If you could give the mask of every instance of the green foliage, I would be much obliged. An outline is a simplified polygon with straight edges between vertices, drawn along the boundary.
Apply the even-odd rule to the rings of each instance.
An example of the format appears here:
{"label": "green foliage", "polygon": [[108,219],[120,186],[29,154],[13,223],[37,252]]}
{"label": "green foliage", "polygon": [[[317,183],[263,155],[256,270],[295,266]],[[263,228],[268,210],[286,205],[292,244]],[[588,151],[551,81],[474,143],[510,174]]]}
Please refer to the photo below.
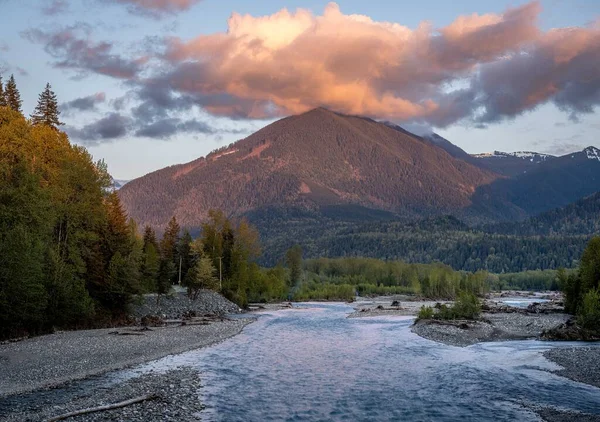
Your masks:
{"label": "green foliage", "polygon": [[595,237],[588,244],[581,259],[581,264],[578,272],[568,275],[563,270],[559,274],[561,283],[565,297],[565,310],[570,313],[577,315],[578,322],[584,329],[594,331],[600,333],[600,237]]}
{"label": "green foliage", "polygon": [[58,107],[58,102],[55,93],[53,92],[49,83],[48,82],[44,90],[39,96],[38,102],[33,114],[31,116],[31,120],[34,125],[43,124],[51,127],[56,130],[63,124],[59,119],[60,111]]}
{"label": "green foliage", "polygon": [[[350,285],[361,295],[419,294],[425,297],[440,299],[454,299],[460,290],[468,291],[479,296],[488,291],[487,279],[489,275],[485,272],[469,273],[454,271],[450,267],[440,264],[410,264],[400,261],[385,261],[369,258],[340,258],[334,259],[321,258],[305,261],[304,268],[308,285],[317,287],[321,284],[345,284]],[[306,291],[307,287],[303,284],[302,288]]]}
{"label": "green foliage", "polygon": [[284,268],[279,265],[273,268],[267,269],[262,269],[253,263],[250,268],[251,272],[250,282],[251,284],[249,291],[248,298],[250,302],[267,302],[287,299],[288,289],[287,283],[288,277]]}
{"label": "green foliage", "polygon": [[596,289],[590,290],[584,295],[577,318],[578,323],[583,329],[600,332],[600,289]]}
{"label": "green foliage", "polygon": [[308,213],[286,214],[275,212],[253,215],[253,220],[261,234],[265,252],[260,261],[261,265],[274,265],[295,242],[303,246],[304,258],[361,256],[389,260],[400,260],[411,263],[425,263],[438,262],[448,265],[456,270],[474,272],[482,270],[498,274],[537,270],[577,267],[583,251],[593,232],[597,233],[600,226],[597,216],[600,209],[600,195],[597,195],[593,208],[586,211],[585,216],[573,218],[574,234],[567,232],[556,232],[557,228],[543,232],[543,236],[535,232],[527,232],[527,222],[514,232],[481,228],[471,228],[452,217],[431,218],[415,222],[397,221],[345,221],[327,218],[321,215]]}
{"label": "green foliage", "polygon": [[244,219],[235,224],[231,221],[220,210],[210,210],[208,220],[203,224],[200,240],[203,250],[203,255],[211,259],[214,267],[218,269],[222,282],[222,293],[228,298],[243,308],[247,305],[253,283],[251,278],[255,273],[253,263],[260,254],[260,247],[257,230]]}
{"label": "green foliage", "polygon": [[5,107],[7,106],[7,102],[6,100],[4,86],[2,81],[2,77],[0,74],[0,107]]}
{"label": "green foliage", "polygon": [[160,267],[160,256],[156,239],[154,232],[150,227],[146,227],[144,235],[142,256],[140,272],[141,272],[141,287],[143,292],[153,292],[158,290],[158,279]]}
{"label": "green foliage", "polygon": [[0,338],[44,332],[56,327],[61,328],[94,326],[99,316],[111,319],[123,315],[132,294],[137,291],[138,273],[141,252],[135,229],[127,220],[117,196],[108,194],[107,189],[110,179],[102,163],[94,163],[85,149],[70,144],[66,135],[46,125],[33,125],[14,109],[20,102],[13,77],[6,86],[13,108],[0,106]]}
{"label": "green foliage", "polygon": [[355,290],[354,286],[347,284],[336,284],[326,283],[322,284],[318,283],[305,283],[294,293],[294,300],[298,301],[317,300],[337,300],[348,301],[354,299],[355,295]]}
{"label": "green foliage", "polygon": [[439,306],[436,313],[433,308],[424,306],[419,310],[418,319],[427,319],[450,320],[464,319],[473,320],[479,316],[481,312],[481,305],[479,299],[473,294],[469,292],[460,292],[454,304],[450,306],[443,304]]}
{"label": "green foliage", "polygon": [[452,307],[452,311],[456,319],[474,319],[478,317],[481,311],[481,305],[478,298],[474,294],[464,291],[459,294],[457,299]]}
{"label": "green foliage", "polygon": [[21,113],[21,108],[22,102],[19,91],[16,85],[16,82],[13,74],[12,73],[6,85],[4,90],[4,94],[6,105],[16,112]]}
{"label": "green foliage", "polygon": [[424,320],[433,319],[435,313],[432,307],[422,305],[420,309],[418,314],[417,317],[418,320]]}
{"label": "green foliage", "polygon": [[219,281],[215,274],[216,271],[210,258],[206,257],[200,257],[196,262],[191,273],[189,273],[185,280],[185,285],[188,289],[188,295],[192,300],[196,300],[201,289],[205,289],[217,291],[219,290]]}
{"label": "green foliage", "polygon": [[295,245],[286,251],[286,263],[289,269],[290,276],[289,279],[289,286],[292,287],[296,286],[299,284],[302,272],[302,249],[299,245]]}
{"label": "green foliage", "polygon": [[560,284],[559,270],[536,270],[534,271],[526,271],[515,273],[505,273],[492,276],[488,279],[491,290],[527,290],[531,291],[560,290]]}

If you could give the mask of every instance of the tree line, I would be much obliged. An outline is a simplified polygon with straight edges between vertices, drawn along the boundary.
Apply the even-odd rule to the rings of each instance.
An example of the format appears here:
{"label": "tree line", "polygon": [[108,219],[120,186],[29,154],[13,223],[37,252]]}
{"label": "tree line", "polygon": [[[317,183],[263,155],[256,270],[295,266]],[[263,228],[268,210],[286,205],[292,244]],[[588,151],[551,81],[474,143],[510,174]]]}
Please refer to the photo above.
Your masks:
{"label": "tree line", "polygon": [[[274,211],[269,213],[251,215],[250,219],[260,230],[265,248],[260,262],[264,265],[273,265],[293,243],[301,244],[307,257],[316,258],[321,256],[336,257],[358,256],[418,263],[440,262],[457,270],[474,272],[480,270],[498,274],[577,267],[584,249],[594,232],[572,234],[566,233],[551,233],[547,235],[528,234],[523,222],[523,234],[495,233],[469,227],[452,216],[423,219],[417,222],[389,221],[364,222],[331,219],[318,215]],[[596,227],[587,223],[585,227]],[[591,221],[591,216],[585,221]]]}
{"label": "tree line", "polygon": [[459,293],[465,291],[480,296],[486,293],[489,289],[488,273],[482,271],[474,273],[455,271],[449,266],[437,263],[431,264],[412,264],[400,261],[387,261],[371,258],[322,258],[306,260],[303,264],[303,281],[294,296],[294,300],[321,299],[352,299],[357,294],[363,296],[401,294],[412,294],[434,299],[454,299]]}
{"label": "tree line", "polygon": [[66,134],[58,129],[61,125],[56,97],[48,83],[29,119],[22,114],[20,95],[12,75],[5,87],[0,80],[0,339],[49,332],[56,328],[79,328],[103,326],[128,320],[128,308],[137,293],[157,292],[159,296],[170,291],[172,284],[181,280],[194,298],[202,287],[220,291],[243,307],[251,300],[271,300],[287,297],[288,271],[281,266],[270,269],[262,269],[255,263],[260,247],[256,230],[244,220],[233,223],[219,211],[211,211],[199,238],[195,240],[172,219],[161,238],[148,226],[141,233],[135,221],[127,217],[118,195],[112,187],[112,180],[103,161],[95,162],[85,148],[71,144]]}

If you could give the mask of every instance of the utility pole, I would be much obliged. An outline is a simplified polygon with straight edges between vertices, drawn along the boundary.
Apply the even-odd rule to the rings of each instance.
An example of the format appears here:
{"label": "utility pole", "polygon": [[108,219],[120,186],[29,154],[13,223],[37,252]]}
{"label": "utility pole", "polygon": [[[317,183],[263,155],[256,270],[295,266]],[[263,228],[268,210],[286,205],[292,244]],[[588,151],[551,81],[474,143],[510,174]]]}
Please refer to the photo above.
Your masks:
{"label": "utility pole", "polygon": [[181,279],[182,263],[182,257],[180,257],[179,274],[179,278],[178,285],[181,285]]}
{"label": "utility pole", "polygon": [[219,274],[220,288],[221,293],[222,291],[222,256],[220,256],[219,259]]}

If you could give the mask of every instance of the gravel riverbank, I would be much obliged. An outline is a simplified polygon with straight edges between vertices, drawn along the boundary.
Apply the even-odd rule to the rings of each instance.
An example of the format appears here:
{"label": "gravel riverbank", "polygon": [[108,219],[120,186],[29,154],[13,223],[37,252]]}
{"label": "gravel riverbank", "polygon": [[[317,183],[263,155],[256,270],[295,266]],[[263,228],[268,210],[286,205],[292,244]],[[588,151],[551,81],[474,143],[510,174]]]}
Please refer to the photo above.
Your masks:
{"label": "gravel riverbank", "polygon": [[[131,328],[90,330],[63,332],[0,345],[0,397],[57,385],[69,381],[79,379],[160,358],[170,354],[174,354],[214,344],[239,333],[245,325],[251,323],[252,319],[235,319],[213,322],[208,325],[158,327],[145,331],[135,331]],[[127,335],[114,334],[116,332]]]}
{"label": "gravel riverbank", "polygon": [[562,348],[552,349],[544,352],[544,356],[557,364],[564,368],[554,372],[558,375],[580,382],[592,385],[596,387],[600,388],[600,347],[578,347],[576,348]]}
{"label": "gravel riverbank", "polygon": [[559,326],[569,319],[569,315],[560,313],[545,314],[503,313],[485,314],[477,321],[448,321],[426,320],[417,321],[412,328],[413,332],[428,339],[450,345],[463,347],[480,342],[539,338],[544,331]]}
{"label": "gravel riverbank", "polygon": [[127,381],[104,385],[96,385],[84,389],[70,388],[59,391],[49,391],[45,396],[37,394],[35,399],[15,397],[10,406],[10,410],[0,408],[0,420],[8,422],[43,421],[75,411],[109,405],[144,396],[156,395],[155,398],[116,409],[102,411],[69,418],[68,421],[79,422],[120,421],[139,422],[179,421],[184,422],[201,420],[200,416],[203,406],[199,399],[201,384],[200,374],[194,368],[179,368],[163,373],[151,373],[142,375]]}
{"label": "gravel riverbank", "polygon": [[187,295],[184,290],[179,287],[169,295],[162,296],[157,304],[157,294],[148,294],[138,298],[138,302],[132,306],[131,313],[138,320],[146,316],[158,316],[165,319],[176,319],[181,318],[184,314],[192,312],[199,314],[213,314],[220,315],[240,313],[241,309],[235,304],[214,291],[206,290],[200,290],[197,300],[191,300]]}

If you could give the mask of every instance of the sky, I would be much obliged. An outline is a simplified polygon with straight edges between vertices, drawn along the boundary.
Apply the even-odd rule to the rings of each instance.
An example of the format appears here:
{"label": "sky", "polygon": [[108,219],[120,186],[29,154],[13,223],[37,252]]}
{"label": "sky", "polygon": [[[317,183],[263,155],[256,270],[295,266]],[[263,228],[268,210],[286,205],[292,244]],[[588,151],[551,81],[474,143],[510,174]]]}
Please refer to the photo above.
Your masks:
{"label": "sky", "polygon": [[85,146],[96,159],[104,159],[114,178],[128,180],[170,165],[191,161],[213,150],[243,138],[279,118],[321,106],[340,112],[394,122],[420,134],[434,131],[470,153],[527,150],[561,155],[593,145],[600,148],[600,2],[596,0],[544,0],[536,1],[468,0],[371,1],[179,0],[0,0],[0,71],[5,81],[13,73],[20,89],[25,113],[30,114],[46,82],[50,82],[59,100],[64,127],[73,142]]}

